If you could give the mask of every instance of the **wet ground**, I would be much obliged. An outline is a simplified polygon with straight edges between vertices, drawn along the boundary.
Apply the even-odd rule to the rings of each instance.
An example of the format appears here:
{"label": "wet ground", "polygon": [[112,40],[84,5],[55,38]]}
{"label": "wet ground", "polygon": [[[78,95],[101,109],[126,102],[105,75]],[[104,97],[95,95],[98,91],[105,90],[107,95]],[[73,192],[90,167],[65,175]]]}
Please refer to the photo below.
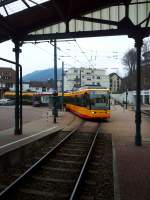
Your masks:
{"label": "wet ground", "polygon": [[[4,130],[9,128],[13,128],[15,123],[15,107],[13,106],[0,106],[0,130]],[[23,123],[31,122],[32,121],[37,120],[46,116],[48,109],[48,107],[37,107],[27,106],[23,106]]]}

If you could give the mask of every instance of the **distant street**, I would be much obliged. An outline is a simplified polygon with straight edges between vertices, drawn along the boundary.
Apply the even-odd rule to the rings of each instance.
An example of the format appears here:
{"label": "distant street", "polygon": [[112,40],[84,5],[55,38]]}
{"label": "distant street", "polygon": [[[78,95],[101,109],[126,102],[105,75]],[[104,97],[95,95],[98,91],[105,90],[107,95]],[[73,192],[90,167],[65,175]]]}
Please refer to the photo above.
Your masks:
{"label": "distant street", "polygon": [[[13,106],[0,106],[0,130],[2,130],[14,127],[15,121],[15,107]],[[44,117],[46,118],[46,114],[48,109],[48,107],[37,107],[27,106],[23,106],[23,123],[25,123],[33,121],[41,118]]]}

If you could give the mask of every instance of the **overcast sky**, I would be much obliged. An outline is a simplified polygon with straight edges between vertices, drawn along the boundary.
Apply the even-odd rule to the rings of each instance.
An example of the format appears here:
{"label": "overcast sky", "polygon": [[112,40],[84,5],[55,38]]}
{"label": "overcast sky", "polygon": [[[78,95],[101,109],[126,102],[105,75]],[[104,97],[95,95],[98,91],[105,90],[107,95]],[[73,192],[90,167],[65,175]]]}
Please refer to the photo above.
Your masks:
{"label": "overcast sky", "polygon": [[[85,67],[106,68],[107,73],[116,72],[121,76],[125,73],[123,70],[124,66],[122,65],[121,60],[124,54],[130,49],[134,47],[134,40],[125,36],[115,36],[113,37],[107,37],[76,39],[77,40],[61,41],[60,40],[57,42],[58,50],[57,49],[58,57],[58,67],[62,67],[61,66],[63,60],[65,63],[65,69],[72,67]],[[40,70],[49,68],[54,66],[53,61],[53,52],[54,48],[50,43],[46,42],[45,43],[35,44],[28,43],[21,46],[22,52],[20,55],[20,63],[23,67],[23,75],[30,73],[36,70]],[[15,57],[13,52],[14,44],[10,41],[0,44],[1,53],[0,57],[15,61]],[[0,62],[0,67],[11,67],[15,69],[14,65],[1,61]]]}

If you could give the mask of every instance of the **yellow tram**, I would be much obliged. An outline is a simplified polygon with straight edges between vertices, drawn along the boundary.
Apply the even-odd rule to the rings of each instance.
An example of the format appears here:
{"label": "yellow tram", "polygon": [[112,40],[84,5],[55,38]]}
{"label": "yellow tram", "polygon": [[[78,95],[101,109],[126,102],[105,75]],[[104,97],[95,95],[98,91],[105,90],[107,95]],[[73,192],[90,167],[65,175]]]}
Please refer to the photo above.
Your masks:
{"label": "yellow tram", "polygon": [[66,110],[70,111],[74,113],[82,118],[87,119],[106,119],[106,120],[110,118],[110,93],[109,89],[97,87],[87,86],[82,88],[81,88],[78,90],[73,92],[67,93],[65,93],[64,97],[64,101],[66,109]]}
{"label": "yellow tram", "polygon": [[[22,92],[22,103],[25,105],[32,105],[32,102],[33,96],[37,93],[33,92]],[[8,91],[4,93],[4,98],[7,98],[11,100],[15,100],[16,98],[16,93],[11,91]]]}

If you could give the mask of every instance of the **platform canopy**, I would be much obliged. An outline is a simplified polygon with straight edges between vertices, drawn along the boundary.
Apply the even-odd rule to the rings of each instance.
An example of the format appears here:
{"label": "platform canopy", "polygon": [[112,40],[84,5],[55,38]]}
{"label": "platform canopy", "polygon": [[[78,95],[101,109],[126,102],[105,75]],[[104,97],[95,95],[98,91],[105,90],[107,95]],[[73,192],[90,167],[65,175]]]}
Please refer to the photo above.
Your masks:
{"label": "platform canopy", "polygon": [[42,0],[0,0],[0,42],[5,41],[11,39],[17,38],[21,40],[33,40],[44,39],[59,38],[78,37],[101,36],[110,35],[131,34],[135,34],[135,30],[140,29],[147,36],[150,32],[150,1],[146,0],[103,0],[105,1],[98,0],[82,0],[78,1],[70,0],[48,0],[50,1]]}

